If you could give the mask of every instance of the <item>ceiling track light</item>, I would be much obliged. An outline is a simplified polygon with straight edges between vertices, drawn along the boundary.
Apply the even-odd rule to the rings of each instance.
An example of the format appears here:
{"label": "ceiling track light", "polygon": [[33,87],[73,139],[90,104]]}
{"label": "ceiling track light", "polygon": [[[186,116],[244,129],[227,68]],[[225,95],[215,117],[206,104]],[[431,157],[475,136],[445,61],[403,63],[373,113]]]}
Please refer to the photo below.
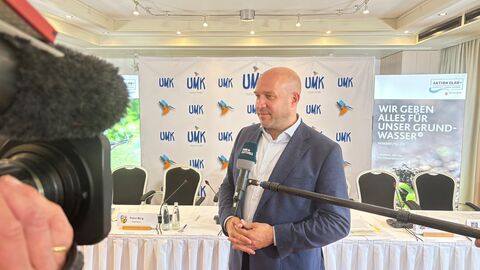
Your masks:
{"label": "ceiling track light", "polygon": [[[144,0],[131,0],[135,6],[134,15],[136,16],[140,15],[139,10],[143,10],[146,15],[158,17],[167,17],[165,18],[174,17],[183,18],[190,17],[203,18],[203,26],[208,27],[208,22],[206,21],[206,17],[236,17],[240,16],[241,21],[251,22],[255,20],[255,16],[260,17],[278,18],[279,17],[297,17],[296,27],[300,27],[301,25],[300,17],[315,17],[334,16],[332,15],[340,16],[358,14],[358,13],[369,14],[368,3],[371,0],[351,0],[357,4],[345,8],[330,10],[325,10],[325,12],[301,13],[291,14],[293,13],[263,13],[256,11],[253,9],[243,9],[238,12],[230,13],[232,12],[209,14],[187,13],[179,12],[181,13],[174,13],[168,10],[163,10],[153,7],[148,6],[141,2]],[[144,1],[148,3],[152,1]]]}
{"label": "ceiling track light", "polygon": [[368,1],[366,0],[364,3],[364,10],[362,11],[363,15],[364,13],[365,15],[370,13],[369,9],[368,8]]}
{"label": "ceiling track light", "polygon": [[251,9],[244,9],[240,10],[240,19],[241,21],[245,21],[249,22],[254,21],[255,15],[255,10]]}
{"label": "ceiling track light", "polygon": [[138,1],[136,1],[134,0],[135,7],[134,8],[133,15],[135,16],[139,16],[140,14],[138,8],[139,4]]}
{"label": "ceiling track light", "polygon": [[204,27],[208,27],[208,23],[205,15],[203,18],[203,22],[202,26]]}
{"label": "ceiling track light", "polygon": [[295,25],[297,26],[295,27],[301,27],[302,25],[300,21],[300,17],[298,14],[297,19],[297,21]]}

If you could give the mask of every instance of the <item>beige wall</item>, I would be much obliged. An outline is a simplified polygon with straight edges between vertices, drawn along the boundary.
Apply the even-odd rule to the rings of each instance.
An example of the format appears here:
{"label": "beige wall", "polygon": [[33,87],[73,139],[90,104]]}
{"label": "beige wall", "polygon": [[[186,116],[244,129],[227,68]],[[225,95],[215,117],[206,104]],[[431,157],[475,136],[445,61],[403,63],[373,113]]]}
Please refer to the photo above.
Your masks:
{"label": "beige wall", "polygon": [[440,55],[440,51],[403,51],[383,58],[381,59],[380,70],[380,74],[384,75],[407,74],[437,74],[439,71]]}

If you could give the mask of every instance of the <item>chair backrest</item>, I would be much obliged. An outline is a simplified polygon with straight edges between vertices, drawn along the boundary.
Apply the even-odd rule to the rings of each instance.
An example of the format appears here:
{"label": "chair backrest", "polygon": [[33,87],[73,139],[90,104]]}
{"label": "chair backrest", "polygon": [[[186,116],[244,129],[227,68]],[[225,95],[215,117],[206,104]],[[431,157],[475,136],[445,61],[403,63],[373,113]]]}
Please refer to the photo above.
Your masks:
{"label": "chair backrest", "polygon": [[449,211],[454,210],[455,206],[456,183],[454,177],[445,173],[431,172],[424,172],[416,175],[413,180],[413,186],[416,194],[417,202],[420,206],[422,210],[445,210]]}
{"label": "chair backrest", "polygon": [[112,174],[113,184],[113,204],[120,204],[133,205],[141,203],[140,198],[144,193],[148,175],[145,169],[141,167],[135,166],[124,166],[114,170]]}
{"label": "chair backrest", "polygon": [[398,180],[396,176],[391,173],[387,171],[381,170],[369,170],[363,172],[358,175],[357,180],[357,186],[358,190],[359,198],[361,202],[393,209],[395,208],[395,198],[396,192],[398,185]]}
{"label": "chair backrest", "polygon": [[202,180],[202,177],[199,171],[193,168],[186,166],[175,166],[177,167],[172,167],[166,170],[164,174],[164,200],[168,198],[178,188],[183,184],[186,179],[187,181],[173,196],[167,200],[165,204],[172,205],[176,202],[180,205],[194,205],[197,192]]}

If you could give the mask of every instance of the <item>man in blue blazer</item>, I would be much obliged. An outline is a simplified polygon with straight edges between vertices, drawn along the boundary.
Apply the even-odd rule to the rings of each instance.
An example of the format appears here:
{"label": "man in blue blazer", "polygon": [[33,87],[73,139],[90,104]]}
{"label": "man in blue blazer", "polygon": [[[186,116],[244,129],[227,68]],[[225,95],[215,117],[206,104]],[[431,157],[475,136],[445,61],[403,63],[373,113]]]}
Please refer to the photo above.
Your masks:
{"label": "man in blue blazer", "polygon": [[225,234],[229,236],[232,247],[229,260],[229,268],[233,270],[239,269],[263,270],[286,269],[324,269],[323,256],[321,247],[334,242],[348,235],[350,224],[350,211],[345,208],[281,193],[275,193],[256,186],[248,186],[236,213],[231,213],[233,196],[239,171],[236,167],[237,158],[245,142],[258,142],[257,162],[250,174],[250,178],[281,183],[280,184],[342,198],[347,198],[347,190],[341,150],[339,145],[303,123],[297,113],[297,106],[300,98],[301,84],[299,76],[291,69],[280,67],[263,72],[255,89],[257,114],[261,123],[243,128],[237,136],[230,158],[227,174],[220,188],[219,216]]}

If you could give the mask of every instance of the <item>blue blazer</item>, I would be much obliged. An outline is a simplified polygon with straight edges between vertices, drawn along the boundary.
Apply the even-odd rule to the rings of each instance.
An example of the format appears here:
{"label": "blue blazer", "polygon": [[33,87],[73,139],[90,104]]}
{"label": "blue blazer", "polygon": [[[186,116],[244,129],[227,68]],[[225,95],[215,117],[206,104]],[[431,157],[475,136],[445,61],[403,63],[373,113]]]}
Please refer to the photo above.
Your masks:
{"label": "blue blazer", "polygon": [[[250,270],[300,269],[324,269],[323,258],[321,247],[334,242],[348,235],[350,227],[350,210],[342,207],[281,193],[265,190],[259,203],[253,218],[253,222],[267,223],[275,227],[276,246],[272,245],[256,251],[256,254],[249,257]],[[347,189],[343,166],[343,160],[340,146],[336,143],[306,125],[302,122],[290,140],[274,168],[270,177],[269,181],[292,187],[321,193],[341,198],[347,198]],[[219,215],[222,226],[227,217],[231,215],[232,199],[239,171],[236,168],[237,158],[245,142],[249,141],[257,142],[261,134],[260,123],[243,128],[237,136],[230,158],[227,174],[220,187],[219,202]],[[242,252],[231,249],[229,261],[229,269],[234,270],[241,269],[242,257]],[[236,216],[242,217],[243,205],[241,200]]]}

